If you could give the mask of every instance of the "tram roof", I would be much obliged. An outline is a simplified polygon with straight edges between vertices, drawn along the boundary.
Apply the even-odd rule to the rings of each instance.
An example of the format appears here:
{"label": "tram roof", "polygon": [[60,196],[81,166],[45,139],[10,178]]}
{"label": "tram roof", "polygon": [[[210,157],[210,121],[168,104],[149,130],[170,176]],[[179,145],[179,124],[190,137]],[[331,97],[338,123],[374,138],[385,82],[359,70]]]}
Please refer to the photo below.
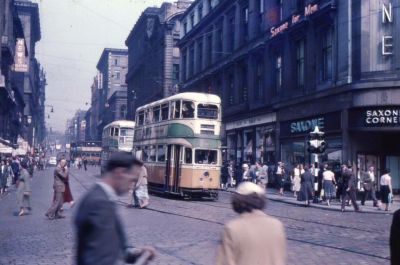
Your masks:
{"label": "tram roof", "polygon": [[106,125],[104,128],[105,129],[112,126],[127,127],[133,127],[135,126],[135,122],[134,121],[124,120],[116,120],[118,121],[114,121]]}
{"label": "tram roof", "polygon": [[185,100],[191,100],[197,102],[203,102],[213,104],[220,104],[221,100],[219,96],[217,95],[205,93],[191,92],[183,92],[185,93],[181,93],[156,101],[153,102],[140,107],[136,110],[138,111],[142,110],[146,108],[158,105],[174,100],[182,99]]}

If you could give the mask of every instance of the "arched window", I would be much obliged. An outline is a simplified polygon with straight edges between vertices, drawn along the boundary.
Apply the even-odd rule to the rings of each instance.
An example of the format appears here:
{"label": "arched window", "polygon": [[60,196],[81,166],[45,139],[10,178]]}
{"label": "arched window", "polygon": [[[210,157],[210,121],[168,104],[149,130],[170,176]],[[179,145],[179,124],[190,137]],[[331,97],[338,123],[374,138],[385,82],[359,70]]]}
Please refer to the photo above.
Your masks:
{"label": "arched window", "polygon": [[122,106],[121,104],[120,111],[120,115],[121,119],[126,119],[127,113],[127,108],[125,104],[123,104]]}

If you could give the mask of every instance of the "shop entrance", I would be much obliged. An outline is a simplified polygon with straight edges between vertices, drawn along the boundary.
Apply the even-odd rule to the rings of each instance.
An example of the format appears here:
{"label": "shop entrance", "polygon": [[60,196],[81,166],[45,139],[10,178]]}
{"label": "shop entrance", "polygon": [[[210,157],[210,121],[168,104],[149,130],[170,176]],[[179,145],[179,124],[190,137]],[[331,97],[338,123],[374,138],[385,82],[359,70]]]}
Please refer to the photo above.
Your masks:
{"label": "shop entrance", "polygon": [[387,169],[388,167],[391,171],[392,182],[393,192],[397,194],[399,193],[400,189],[400,156],[386,156],[385,162],[386,166]]}

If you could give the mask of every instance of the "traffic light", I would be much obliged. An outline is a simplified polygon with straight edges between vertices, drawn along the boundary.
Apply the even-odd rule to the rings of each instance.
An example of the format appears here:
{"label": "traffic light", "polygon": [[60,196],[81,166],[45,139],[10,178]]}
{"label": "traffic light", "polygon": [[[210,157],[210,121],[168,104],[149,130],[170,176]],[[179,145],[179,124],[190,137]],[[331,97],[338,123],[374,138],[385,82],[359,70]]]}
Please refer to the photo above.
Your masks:
{"label": "traffic light", "polygon": [[310,132],[309,139],[307,142],[308,148],[307,146],[307,150],[309,153],[320,154],[325,152],[327,145],[324,139],[324,132],[319,131],[319,130],[318,126],[316,126],[313,132]]}

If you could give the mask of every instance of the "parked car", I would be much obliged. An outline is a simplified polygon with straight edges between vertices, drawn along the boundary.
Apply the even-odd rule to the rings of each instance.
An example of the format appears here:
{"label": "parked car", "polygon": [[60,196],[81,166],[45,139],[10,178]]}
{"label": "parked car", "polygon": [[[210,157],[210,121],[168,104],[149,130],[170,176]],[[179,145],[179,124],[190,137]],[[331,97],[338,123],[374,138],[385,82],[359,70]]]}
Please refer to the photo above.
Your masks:
{"label": "parked car", "polygon": [[48,161],[48,165],[51,166],[56,166],[57,164],[57,158],[55,156],[51,156]]}

